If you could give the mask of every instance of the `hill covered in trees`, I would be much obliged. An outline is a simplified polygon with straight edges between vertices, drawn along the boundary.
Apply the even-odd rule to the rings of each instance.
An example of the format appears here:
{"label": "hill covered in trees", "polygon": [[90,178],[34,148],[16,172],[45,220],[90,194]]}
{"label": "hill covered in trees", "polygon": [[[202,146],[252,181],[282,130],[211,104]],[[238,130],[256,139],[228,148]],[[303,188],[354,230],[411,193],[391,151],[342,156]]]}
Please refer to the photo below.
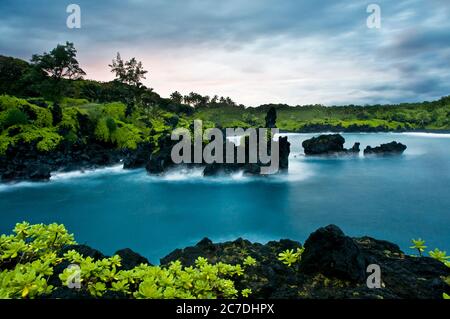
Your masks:
{"label": "hill covered in trees", "polygon": [[109,66],[115,77],[114,81],[104,82],[82,79],[86,75],[76,59],[77,52],[72,43],[65,43],[47,53],[32,55],[30,62],[10,57],[0,56],[0,157],[2,179],[45,178],[52,169],[110,165],[124,157],[129,159],[124,166],[133,167],[142,165],[137,159],[143,156],[142,152],[158,151],[160,141],[177,127],[191,128],[193,119],[202,119],[205,127],[265,127],[265,116],[272,107],[277,111],[277,126],[281,131],[300,132],[347,131],[356,132],[426,130],[450,130],[450,97],[445,97],[437,101],[396,105],[350,106],[338,106],[326,107],[321,105],[295,106],[266,104],[256,107],[248,107],[235,103],[230,97],[204,96],[193,92],[184,96],[176,91],[166,99],[141,83],[148,73],[137,59],[124,60],[118,53]]}

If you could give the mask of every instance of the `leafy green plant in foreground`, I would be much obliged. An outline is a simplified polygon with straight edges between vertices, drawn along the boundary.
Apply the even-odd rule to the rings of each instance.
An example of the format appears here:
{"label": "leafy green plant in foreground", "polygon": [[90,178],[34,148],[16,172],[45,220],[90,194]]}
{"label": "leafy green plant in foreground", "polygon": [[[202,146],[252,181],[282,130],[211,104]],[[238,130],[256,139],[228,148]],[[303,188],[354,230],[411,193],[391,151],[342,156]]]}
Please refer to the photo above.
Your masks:
{"label": "leafy green plant in foreground", "polygon": [[60,256],[59,252],[64,246],[76,244],[73,235],[69,234],[63,225],[54,224],[46,225],[31,225],[27,223],[19,223],[14,229],[14,234],[0,236],[0,298],[34,298],[49,294],[56,288],[48,284],[48,280],[54,273],[54,267],[65,262],[79,267],[68,267],[58,276],[61,282],[60,286],[67,286],[74,276],[79,274],[80,290],[88,292],[93,298],[100,298],[109,292],[116,293],[126,298],[162,298],[166,299],[183,298],[191,299],[196,298],[208,299],[213,298],[227,298],[248,297],[251,293],[251,289],[245,289],[238,291],[235,287],[234,279],[244,275],[245,268],[256,265],[256,260],[249,256],[243,261],[243,266],[239,264],[233,265],[222,263],[210,264],[207,259],[200,257],[196,260],[195,265],[190,267],[184,267],[178,260],[167,266],[152,266],[143,264],[130,270],[121,270],[121,259],[118,255],[98,260],[83,256],[75,250],[71,250]]}
{"label": "leafy green plant in foreground", "polygon": [[[450,267],[450,256],[447,256],[445,251],[442,251],[436,248],[435,250],[429,252],[429,256],[432,258],[437,260],[443,263],[448,267]],[[419,253],[421,257],[427,246],[425,246],[425,241],[421,239],[415,240],[413,239],[412,241],[414,245],[409,248],[414,249],[418,249]],[[450,286],[450,277],[446,277],[448,278],[445,278],[445,282]],[[445,293],[443,293],[443,298],[446,299],[450,299],[449,295]]]}
{"label": "leafy green plant in foreground", "polygon": [[430,257],[434,258],[434,259],[438,260],[447,265],[448,263],[448,259],[450,259],[450,256],[447,256],[445,251],[440,251],[440,250],[436,248],[434,251],[430,251],[429,253]]}
{"label": "leafy green plant in foreground", "polygon": [[412,249],[416,249],[419,253],[419,256],[422,256],[423,253],[427,247],[426,245],[425,247],[425,241],[419,238],[420,239],[412,239],[413,246],[409,247]]}
{"label": "leafy green plant in foreground", "polygon": [[289,267],[290,267],[295,263],[299,262],[304,251],[304,250],[303,246],[302,248],[298,248],[294,253],[294,249],[288,250],[287,250],[279,254],[278,260],[283,262],[283,263]]}

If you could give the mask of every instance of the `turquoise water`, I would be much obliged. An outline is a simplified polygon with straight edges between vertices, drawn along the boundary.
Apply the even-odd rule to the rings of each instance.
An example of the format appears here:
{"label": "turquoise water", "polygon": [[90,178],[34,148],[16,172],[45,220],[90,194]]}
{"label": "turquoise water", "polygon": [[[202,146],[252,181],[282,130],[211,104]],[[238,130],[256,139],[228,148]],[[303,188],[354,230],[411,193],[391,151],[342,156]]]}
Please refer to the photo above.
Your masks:
{"label": "turquoise water", "polygon": [[289,174],[264,178],[245,177],[239,174],[228,177],[202,178],[200,171],[175,170],[162,177],[149,177],[144,170],[124,171],[119,167],[83,173],[55,174],[49,183],[22,183],[14,185],[0,185],[0,233],[9,233],[16,222],[25,220],[34,223],[63,222],[80,243],[86,243],[109,254],[124,247],[129,247],[148,257],[154,263],[174,249],[193,244],[206,236],[216,241],[232,240],[241,237],[260,242],[283,238],[304,241],[310,233],[319,227],[333,223],[338,225],[348,234],[354,236],[366,235],[395,242],[409,253],[410,238],[423,237],[430,248],[438,247],[450,252],[450,135],[428,134],[344,134],[349,148],[358,140],[364,147],[369,144],[373,146],[395,140],[409,146],[403,156],[382,158],[305,158],[302,153],[301,141],[315,134],[288,135],[292,146]]}

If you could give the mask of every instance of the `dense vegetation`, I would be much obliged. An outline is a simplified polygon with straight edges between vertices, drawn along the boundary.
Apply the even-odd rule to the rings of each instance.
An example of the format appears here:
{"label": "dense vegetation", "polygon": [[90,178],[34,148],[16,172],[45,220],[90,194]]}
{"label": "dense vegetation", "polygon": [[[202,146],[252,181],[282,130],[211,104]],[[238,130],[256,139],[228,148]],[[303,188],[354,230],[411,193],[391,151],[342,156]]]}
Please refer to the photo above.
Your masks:
{"label": "dense vegetation", "polygon": [[377,131],[400,130],[450,130],[450,97],[445,97],[437,101],[397,105],[349,106],[328,107],[317,105],[291,107],[287,105],[264,105],[254,108],[246,108],[227,97],[210,97],[194,93],[184,96],[176,91],[168,98],[163,98],[140,82],[147,73],[142,64],[133,58],[125,62],[118,53],[109,66],[116,76],[116,80],[106,83],[82,79],[85,74],[76,60],[76,51],[72,43],[58,46],[50,52],[33,56],[29,63],[19,59],[0,56],[0,154],[4,154],[8,148],[23,143],[33,144],[39,152],[50,152],[62,144],[89,143],[93,141],[107,144],[120,149],[135,149],[140,142],[157,143],[159,137],[177,126],[188,127],[194,118],[209,121],[207,125],[221,127],[239,127],[264,126],[267,111],[274,106],[278,114],[277,126],[282,130],[294,132],[299,131]]}
{"label": "dense vegetation", "polygon": [[[48,225],[31,225],[27,223],[17,224],[12,235],[0,235],[0,299],[11,298],[36,298],[50,295],[56,287],[49,284],[51,277],[56,275],[59,279],[58,288],[65,287],[70,283],[77,283],[74,276],[79,272],[78,285],[71,288],[82,290],[95,298],[99,298],[108,292],[114,292],[124,298],[164,298],[168,299],[181,298],[185,299],[198,298],[206,299],[215,298],[227,298],[248,297],[251,293],[250,289],[237,290],[232,279],[243,275],[246,268],[254,266],[257,262],[249,256],[243,260],[243,264],[231,265],[223,263],[212,265],[204,258],[198,258],[194,267],[183,267],[180,262],[173,262],[167,267],[153,266],[146,264],[142,264],[130,270],[121,270],[121,258],[117,255],[99,260],[83,256],[73,249],[61,254],[61,249],[67,246],[76,244],[73,235],[69,234],[63,225],[54,224]],[[59,275],[54,271],[58,265],[67,265]],[[79,268],[67,267],[76,264]]]}
{"label": "dense vegetation", "polygon": [[[163,266],[152,266],[148,264],[141,264],[131,269],[122,269],[121,258],[118,254],[108,258],[96,259],[84,256],[70,247],[76,247],[74,236],[67,231],[63,225],[54,224],[46,225],[31,225],[25,222],[16,225],[12,235],[0,235],[0,299],[9,298],[30,298],[51,297],[53,292],[58,289],[74,289],[93,298],[109,297],[158,299],[199,298],[205,299],[216,298],[233,298],[248,297],[252,293],[251,289],[245,288],[238,290],[234,284],[237,279],[246,275],[246,270],[257,265],[259,261],[248,255],[238,264],[229,264],[221,262],[211,263],[205,258],[198,257],[193,266],[186,267],[178,260]],[[288,250],[278,253],[278,259],[288,268],[301,261],[304,248],[295,250]],[[436,249],[428,254],[433,258],[450,266],[446,253]],[[424,240],[414,240],[412,248],[417,250],[421,256],[426,248]],[[449,277],[446,282],[450,284]]]}

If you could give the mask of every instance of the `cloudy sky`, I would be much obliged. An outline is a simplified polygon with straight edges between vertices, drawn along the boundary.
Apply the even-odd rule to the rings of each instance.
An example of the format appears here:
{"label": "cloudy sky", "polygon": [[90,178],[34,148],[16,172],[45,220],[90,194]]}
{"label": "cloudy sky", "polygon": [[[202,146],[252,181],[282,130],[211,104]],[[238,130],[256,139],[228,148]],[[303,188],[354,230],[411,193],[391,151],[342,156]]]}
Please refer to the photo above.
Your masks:
{"label": "cloudy sky", "polygon": [[[105,81],[114,79],[107,66],[118,50],[124,58],[137,57],[150,72],[144,83],[165,97],[175,90],[186,94],[193,91],[203,94],[229,96],[240,103],[254,106],[265,103],[310,104],[320,103],[327,105],[389,103],[430,100],[450,94],[450,0],[444,0],[281,0],[111,0],[107,1],[77,0],[0,0],[0,54],[18,57],[29,60],[32,54],[48,51],[59,43],[74,42],[77,49],[80,63],[90,78]],[[68,29],[66,7],[73,2],[81,7],[81,29]],[[381,7],[381,29],[367,28],[367,6],[373,2]]]}

